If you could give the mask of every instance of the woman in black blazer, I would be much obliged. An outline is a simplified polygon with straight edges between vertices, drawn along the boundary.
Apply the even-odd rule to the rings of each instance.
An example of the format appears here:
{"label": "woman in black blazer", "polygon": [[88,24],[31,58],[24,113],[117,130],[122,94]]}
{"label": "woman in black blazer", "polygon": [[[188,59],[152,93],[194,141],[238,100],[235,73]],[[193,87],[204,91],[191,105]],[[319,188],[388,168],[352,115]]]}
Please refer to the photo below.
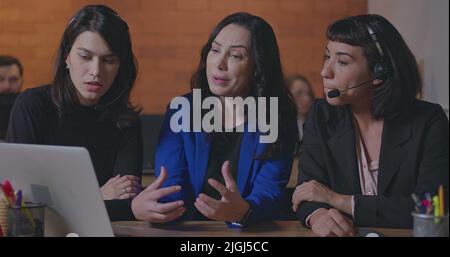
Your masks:
{"label": "woman in black blazer", "polygon": [[411,194],[422,196],[427,192],[435,195],[440,184],[444,186],[448,197],[449,150],[448,141],[448,120],[442,108],[438,105],[415,99],[421,92],[421,80],[415,58],[399,33],[389,21],[379,15],[360,15],[336,21],[327,28],[328,43],[325,49],[323,68],[321,74],[327,101],[321,99],[315,103],[304,125],[304,149],[299,162],[299,176],[298,185],[293,195],[293,208],[301,222],[312,229],[315,234],[321,236],[347,236],[355,234],[354,227],[382,227],[411,228],[414,205]]}

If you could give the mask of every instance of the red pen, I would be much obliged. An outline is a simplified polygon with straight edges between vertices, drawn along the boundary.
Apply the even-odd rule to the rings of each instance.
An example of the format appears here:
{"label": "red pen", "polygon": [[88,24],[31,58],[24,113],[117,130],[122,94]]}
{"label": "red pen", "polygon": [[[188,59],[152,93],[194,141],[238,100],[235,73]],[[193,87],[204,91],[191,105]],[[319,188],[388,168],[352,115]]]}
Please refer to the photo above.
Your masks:
{"label": "red pen", "polygon": [[14,191],[11,184],[8,180],[5,180],[1,187],[2,187],[2,190],[6,198],[9,203],[10,206],[14,205],[16,201]]}
{"label": "red pen", "polygon": [[7,193],[4,188],[2,184],[0,182],[0,187],[2,191],[4,196],[5,202],[7,205],[12,206],[12,204],[9,198]]}
{"label": "red pen", "polygon": [[424,206],[426,211],[427,216],[429,214],[431,214],[432,210],[432,206],[430,201],[428,199],[424,199],[423,201],[422,199],[422,206]]}

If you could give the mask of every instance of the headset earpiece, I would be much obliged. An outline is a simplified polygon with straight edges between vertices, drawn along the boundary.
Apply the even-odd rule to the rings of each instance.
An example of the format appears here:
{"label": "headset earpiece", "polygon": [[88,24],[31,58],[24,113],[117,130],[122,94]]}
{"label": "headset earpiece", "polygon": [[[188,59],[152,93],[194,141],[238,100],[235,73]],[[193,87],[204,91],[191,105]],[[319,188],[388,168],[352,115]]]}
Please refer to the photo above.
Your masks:
{"label": "headset earpiece", "polygon": [[377,61],[379,62],[375,63],[373,72],[375,80],[376,79],[382,80],[384,81],[388,79],[390,77],[391,73],[391,69],[388,64],[384,61]]}
{"label": "headset earpiece", "polygon": [[373,72],[374,76],[374,79],[377,79],[385,81],[387,79],[392,75],[392,69],[388,61],[387,61],[379,41],[371,27],[367,24],[366,27],[370,37],[375,44],[378,51],[381,57],[380,60],[379,60],[375,63]]}

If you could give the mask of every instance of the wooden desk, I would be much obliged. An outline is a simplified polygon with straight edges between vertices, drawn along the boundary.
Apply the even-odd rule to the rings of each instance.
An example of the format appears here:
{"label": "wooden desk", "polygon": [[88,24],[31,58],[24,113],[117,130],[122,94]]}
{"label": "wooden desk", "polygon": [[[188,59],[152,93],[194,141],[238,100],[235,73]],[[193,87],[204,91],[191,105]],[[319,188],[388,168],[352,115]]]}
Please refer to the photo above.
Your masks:
{"label": "wooden desk", "polygon": [[[112,223],[113,231],[116,236],[156,237],[309,237],[313,236],[311,231],[303,226],[297,221],[278,221],[261,224],[248,229],[236,228],[229,228],[224,222],[212,221],[190,221],[175,225],[165,225],[151,226],[148,222],[140,221],[123,221]],[[395,229],[375,228],[375,230],[386,236],[393,237],[408,237],[412,236],[412,230],[404,229]]]}
{"label": "wooden desk", "polygon": [[154,174],[143,174],[142,177],[142,185],[145,187],[149,186],[152,182],[153,183],[156,178]]}

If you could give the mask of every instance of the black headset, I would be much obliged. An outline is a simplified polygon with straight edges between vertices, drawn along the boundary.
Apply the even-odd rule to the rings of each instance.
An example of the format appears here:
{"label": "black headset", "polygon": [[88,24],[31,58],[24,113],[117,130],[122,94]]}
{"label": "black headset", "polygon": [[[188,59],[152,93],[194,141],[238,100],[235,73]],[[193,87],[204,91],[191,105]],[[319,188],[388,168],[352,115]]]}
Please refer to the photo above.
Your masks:
{"label": "black headset", "polygon": [[375,64],[374,67],[373,71],[374,77],[375,79],[379,79],[384,81],[391,76],[392,76],[392,68],[386,56],[385,56],[380,44],[374,32],[371,27],[367,24],[366,27],[369,34],[372,40],[375,44],[378,51],[381,57]]}

